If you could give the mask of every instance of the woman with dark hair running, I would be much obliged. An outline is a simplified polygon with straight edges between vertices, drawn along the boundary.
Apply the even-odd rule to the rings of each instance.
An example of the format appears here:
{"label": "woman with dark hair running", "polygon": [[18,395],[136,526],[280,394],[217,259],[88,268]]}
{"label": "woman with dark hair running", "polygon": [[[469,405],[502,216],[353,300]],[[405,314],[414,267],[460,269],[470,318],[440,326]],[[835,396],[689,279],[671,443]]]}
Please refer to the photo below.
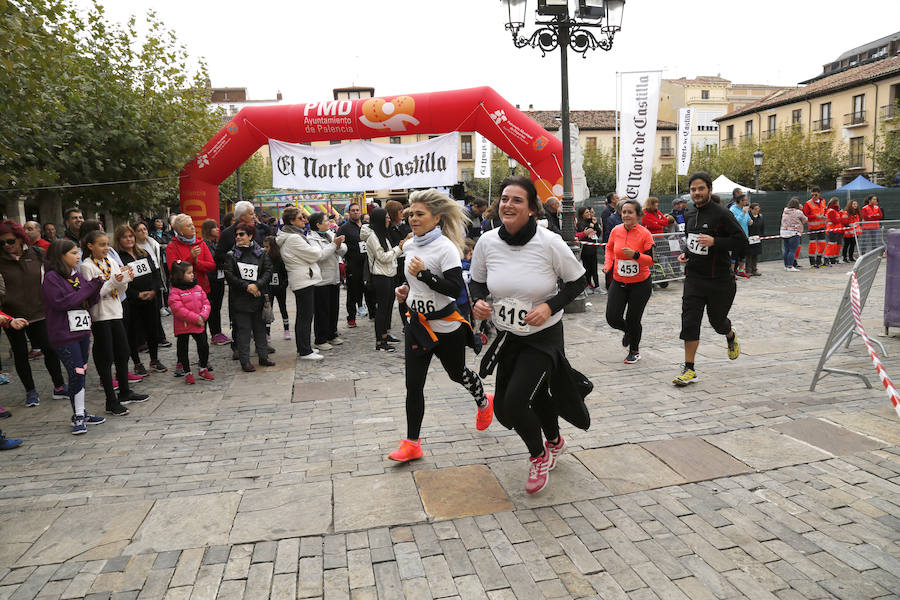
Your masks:
{"label": "woman with dark hair running", "polygon": [[653,263],[652,252],[654,245],[651,233],[637,221],[641,218],[642,208],[636,200],[627,199],[621,202],[618,209],[623,221],[611,231],[605,251],[604,273],[613,272],[613,282],[609,289],[606,310],[606,320],[610,326],[623,332],[622,345],[630,350],[624,364],[633,364],[641,359],[639,350],[642,333],[641,317],[652,293],[650,269]]}
{"label": "woman with dark hair running", "polygon": [[[536,224],[542,208],[533,182],[526,177],[514,176],[502,181],[499,211],[502,226],[481,235],[472,257],[470,293],[474,302],[473,315],[476,319],[494,318],[494,323],[501,332],[481,362],[482,377],[497,367],[495,406],[497,418],[506,427],[515,429],[530,453],[526,492],[533,495],[548,485],[549,473],[567,444],[559,432],[558,416],[586,429],[590,424],[583,398],[592,387],[584,377],[572,370],[565,358],[562,318],[563,308],[581,293],[586,285],[584,268],[559,236]],[[561,279],[564,283],[561,290],[556,283]]]}
{"label": "woman with dark hair running", "polygon": [[413,236],[410,234],[396,245],[392,245],[388,235],[389,215],[385,209],[377,208],[370,213],[370,224],[362,227],[359,238],[366,243],[366,251],[370,275],[370,285],[374,290],[376,302],[375,327],[376,351],[394,352],[395,348],[388,343],[392,340],[389,336],[394,299],[395,280],[397,269],[397,260],[403,250],[404,243]]}
{"label": "woman with dark hair running", "polygon": [[410,197],[410,224],[414,236],[405,246],[406,283],[396,289],[397,300],[408,305],[410,318],[405,334],[405,359],[407,438],[401,441],[398,448],[388,455],[389,459],[402,463],[423,457],[420,435],[425,409],[424,389],[429,365],[433,356],[437,356],[451,380],[463,385],[473,397],[477,405],[476,430],[488,429],[493,417],[493,404],[491,395],[485,395],[480,377],[465,366],[465,348],[475,346],[471,325],[458,311],[456,300],[464,287],[461,261],[467,220],[461,207],[447,196],[433,189],[414,192]]}

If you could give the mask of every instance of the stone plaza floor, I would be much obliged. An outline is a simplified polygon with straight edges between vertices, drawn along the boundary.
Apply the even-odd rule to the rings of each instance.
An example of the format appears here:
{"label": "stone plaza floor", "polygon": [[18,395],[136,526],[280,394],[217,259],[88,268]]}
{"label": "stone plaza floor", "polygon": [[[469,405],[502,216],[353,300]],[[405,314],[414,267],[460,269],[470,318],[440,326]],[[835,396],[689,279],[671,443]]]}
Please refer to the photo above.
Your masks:
{"label": "stone plaza floor", "polygon": [[[859,338],[830,358],[828,365],[867,373],[875,388],[868,389],[855,377],[828,376],[810,393],[810,382],[847,279],[845,266],[786,274],[778,263],[763,263],[763,277],[742,280],[731,316],[744,352],[736,362],[727,359],[725,341],[704,324],[697,368],[701,381],[683,390],[670,384],[684,358],[679,333],[681,283],[655,291],[645,313],[641,362],[626,366],[619,335],[604,322],[605,296],[591,295],[586,313],[565,316],[568,357],[596,386],[587,400],[593,422],[588,432],[562,424],[570,448],[551,475],[549,487],[533,497],[524,493],[528,457],[521,439],[495,422],[486,432],[475,430],[475,405],[435,364],[428,377],[422,460],[402,466],[385,459],[405,433],[403,357],[375,351],[372,323],[364,317],[320,363],[299,362],[277,323],[272,325],[276,367],[240,373],[227,347],[212,347],[216,380],[188,386],[170,373],[153,375],[135,387],[153,397],[79,436],[69,434],[69,402],[52,400],[42,361],[33,361],[42,401],[28,409],[4,341],[0,351],[13,382],[0,388],[0,402],[14,413],[0,424],[7,435],[26,439],[21,448],[0,453],[0,599],[368,598],[577,598],[692,599],[898,598],[900,585],[900,424]],[[884,287],[883,264],[863,317],[870,335],[880,334]],[[900,380],[900,338],[879,337],[887,349],[886,370]],[[92,372],[88,382],[88,410],[103,414],[102,393]],[[163,362],[174,368],[174,347],[160,352]]]}

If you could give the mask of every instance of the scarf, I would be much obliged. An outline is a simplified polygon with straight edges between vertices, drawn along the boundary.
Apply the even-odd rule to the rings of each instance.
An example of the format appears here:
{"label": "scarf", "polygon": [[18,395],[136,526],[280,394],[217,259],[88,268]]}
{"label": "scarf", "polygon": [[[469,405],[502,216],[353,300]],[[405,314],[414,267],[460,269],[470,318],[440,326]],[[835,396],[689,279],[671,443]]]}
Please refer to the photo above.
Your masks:
{"label": "scarf", "polygon": [[185,244],[190,245],[188,246],[193,245],[196,241],[196,235],[190,238],[188,238],[184,237],[179,234],[175,233],[175,238]]}
{"label": "scarf", "polygon": [[80,282],[77,270],[73,270],[70,276],[67,280],[72,286],[76,290],[80,288]]}
{"label": "scarf", "polygon": [[302,235],[305,237],[306,233],[306,229],[289,224],[287,224],[282,227],[282,231],[289,233]]}
{"label": "scarf", "polygon": [[416,244],[421,246],[425,246],[440,238],[442,234],[442,228],[438,225],[428,232],[421,236],[417,235],[414,235],[414,240]]}
{"label": "scarf", "polygon": [[[111,278],[111,264],[108,258],[104,257],[102,263],[97,260],[98,259],[92,257],[91,259],[94,264],[100,269],[107,281]],[[113,289],[111,296],[118,301],[119,295],[117,290]]]}
{"label": "scarf", "polygon": [[506,229],[505,225],[501,225],[499,229],[499,237],[508,244],[512,246],[523,246],[529,242],[536,233],[537,229],[537,223],[534,217],[529,217],[528,221],[524,227],[514,234],[510,234]]}
{"label": "scarf", "polygon": [[242,257],[243,253],[248,251],[252,253],[257,259],[262,253],[263,249],[255,242],[251,242],[251,246],[245,246],[243,247],[235,245],[232,251],[235,259],[239,259]]}

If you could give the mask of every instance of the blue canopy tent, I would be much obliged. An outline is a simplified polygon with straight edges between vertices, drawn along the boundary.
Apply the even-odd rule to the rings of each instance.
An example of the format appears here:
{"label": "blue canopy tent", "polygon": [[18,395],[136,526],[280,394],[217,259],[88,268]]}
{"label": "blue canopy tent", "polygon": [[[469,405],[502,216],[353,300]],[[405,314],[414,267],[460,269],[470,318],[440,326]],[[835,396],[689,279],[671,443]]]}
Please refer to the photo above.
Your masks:
{"label": "blue canopy tent", "polygon": [[848,202],[851,196],[851,192],[872,190],[877,189],[888,189],[883,186],[876,184],[872,182],[862,175],[858,175],[854,180],[828,193],[831,194],[835,194],[841,192],[846,192]]}

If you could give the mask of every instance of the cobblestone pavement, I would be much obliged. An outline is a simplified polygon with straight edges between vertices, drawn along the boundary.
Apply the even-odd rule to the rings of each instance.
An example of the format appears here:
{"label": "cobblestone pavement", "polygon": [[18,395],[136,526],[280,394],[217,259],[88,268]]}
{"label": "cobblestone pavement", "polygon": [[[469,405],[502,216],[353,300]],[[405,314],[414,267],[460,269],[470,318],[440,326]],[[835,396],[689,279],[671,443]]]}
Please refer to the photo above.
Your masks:
{"label": "cobblestone pavement", "polygon": [[[673,388],[671,378],[679,372],[680,283],[655,292],[646,312],[641,363],[624,366],[620,337],[604,323],[604,296],[590,295],[587,313],[565,316],[569,357],[597,386],[588,400],[593,422],[588,432],[563,426],[570,449],[552,473],[549,488],[530,498],[524,492],[527,464],[524,444],[497,423],[485,432],[475,431],[473,401],[437,367],[430,373],[423,438],[424,460],[399,466],[384,458],[405,433],[402,356],[374,352],[373,328],[366,319],[317,365],[299,362],[275,325],[276,366],[253,374],[236,373],[227,348],[212,348],[216,380],[188,386],[170,373],[153,375],[138,387],[153,398],[79,437],[69,435],[67,403],[51,400],[48,379],[36,362],[42,404],[27,410],[19,382],[0,387],[1,402],[15,413],[1,428],[26,443],[0,457],[0,599],[387,598],[783,598],[897,598],[900,590],[900,426],[884,392],[848,377],[828,376],[813,394],[807,390],[846,280],[845,267],[786,274],[777,263],[765,263],[762,277],[741,281],[732,316],[744,352],[738,361],[728,361],[724,341],[705,324],[697,364],[700,382],[685,389]],[[859,340],[830,358],[829,365],[876,375]],[[879,273],[864,319],[870,334],[880,333],[884,272]],[[887,371],[900,378],[900,341],[884,336]],[[89,378],[88,409],[103,411],[96,377]],[[173,367],[174,348],[161,355]]]}

